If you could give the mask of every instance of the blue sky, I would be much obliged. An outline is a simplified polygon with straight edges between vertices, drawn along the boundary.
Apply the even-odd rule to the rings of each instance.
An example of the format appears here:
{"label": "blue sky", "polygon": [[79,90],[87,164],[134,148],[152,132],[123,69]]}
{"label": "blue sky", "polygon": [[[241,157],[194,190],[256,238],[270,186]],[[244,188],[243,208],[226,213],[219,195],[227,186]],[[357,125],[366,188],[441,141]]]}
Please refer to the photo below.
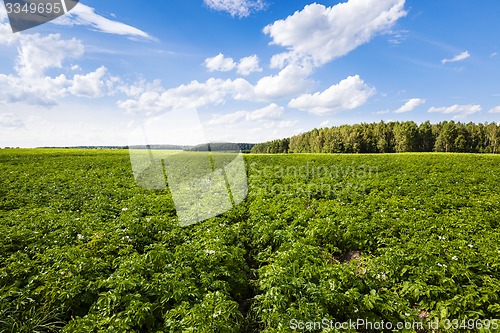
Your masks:
{"label": "blue sky", "polygon": [[290,136],[315,128],[351,123],[405,120],[438,122],[444,120],[487,122],[500,122],[500,45],[499,26],[500,2],[493,0],[430,1],[398,0],[301,1],[233,0],[176,0],[156,2],[108,0],[104,1],[83,1],[70,13],[54,21],[20,33],[12,34],[2,1],[0,4],[0,146],[22,146],[124,145],[131,143],[137,128],[147,133],[147,142],[194,144],[201,140],[212,141],[257,142]]}

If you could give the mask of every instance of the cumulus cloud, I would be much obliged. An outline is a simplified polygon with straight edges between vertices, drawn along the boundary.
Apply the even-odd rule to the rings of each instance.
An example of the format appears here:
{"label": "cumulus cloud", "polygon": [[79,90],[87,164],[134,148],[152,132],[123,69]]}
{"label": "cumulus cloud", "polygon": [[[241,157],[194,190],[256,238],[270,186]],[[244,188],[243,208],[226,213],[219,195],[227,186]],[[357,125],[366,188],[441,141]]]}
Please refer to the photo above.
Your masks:
{"label": "cumulus cloud", "polygon": [[136,39],[153,40],[154,38],[142,30],[126,24],[106,18],[95,13],[95,9],[79,2],[73,9],[73,10],[53,21],[51,23],[62,25],[67,25],[71,26],[76,25],[80,25],[87,26],[97,31],[105,33],[127,36]]}
{"label": "cumulus cloud", "polygon": [[69,92],[74,95],[81,97],[95,98],[104,96],[106,89],[106,83],[104,79],[107,72],[107,70],[103,65],[95,71],[84,75],[75,75],[72,82],[71,86],[69,88]]}
{"label": "cumulus cloud", "polygon": [[443,64],[457,62],[462,61],[470,57],[470,53],[467,51],[465,51],[451,58],[447,59],[442,59],[441,62]]}
{"label": "cumulus cloud", "polygon": [[274,103],[271,103],[271,104],[263,108],[248,113],[246,119],[249,121],[253,121],[269,119],[275,119],[281,117],[284,113],[285,112],[284,108]]}
{"label": "cumulus cloud", "polygon": [[219,55],[209,58],[205,59],[205,67],[210,71],[223,71],[223,72],[232,70],[236,67],[236,63],[234,62],[233,58],[227,58],[221,53],[217,54]]}
{"label": "cumulus cloud", "polygon": [[[261,77],[254,86],[242,78],[234,80],[223,80],[212,78],[203,83],[196,81],[178,87],[160,91],[146,92],[132,98],[120,101],[119,106],[132,112],[141,110],[149,112],[170,110],[185,107],[196,107],[223,104],[229,99],[252,101],[272,101],[276,99],[289,98],[308,91],[313,85],[310,76],[318,66],[348,53],[363,44],[368,42],[378,34],[388,32],[400,18],[406,15],[404,8],[405,0],[351,0],[329,7],[317,4],[310,5],[283,20],[279,20],[264,28],[264,32],[272,38],[272,43],[287,48],[287,51],[273,56],[271,60],[271,67],[279,69],[278,73]],[[344,109],[350,109],[360,106],[375,92],[375,88],[367,87],[358,75],[345,80],[322,93],[301,96],[291,101],[291,106],[318,114],[334,112]],[[235,71],[242,76],[261,71],[258,57],[253,55],[237,60],[220,53],[205,60],[205,67],[210,71]],[[227,11],[235,15],[246,12],[240,8],[248,8],[249,1],[240,1],[206,0],[207,5],[214,9]],[[242,113],[232,116],[231,121],[242,117]]]}
{"label": "cumulus cloud", "polygon": [[245,57],[241,59],[240,60],[237,66],[237,72],[242,75],[248,75],[254,72],[261,72],[262,70],[259,65],[259,58],[255,55],[250,55],[252,56]]}
{"label": "cumulus cloud", "polygon": [[87,74],[75,75],[71,78],[63,74],[55,76],[49,76],[45,74],[49,69],[62,68],[67,59],[75,59],[81,57],[85,51],[81,42],[76,39],[63,40],[59,34],[52,34],[44,36],[37,34],[30,35],[20,35],[18,43],[18,55],[16,59],[15,74],[6,75],[0,73],[0,103],[20,103],[44,106],[52,106],[57,104],[60,99],[70,95],[92,97],[99,97],[111,92],[117,79],[106,75],[106,67],[100,67],[95,71]]}
{"label": "cumulus cloud", "polygon": [[258,97],[265,99],[281,98],[294,95],[303,91],[312,85],[308,78],[312,72],[312,68],[310,67],[290,64],[284,68],[276,75],[265,76],[258,81],[255,87],[255,92]]}
{"label": "cumulus cloud", "polygon": [[500,106],[496,106],[489,110],[489,113],[500,113]]}
{"label": "cumulus cloud", "polygon": [[8,17],[7,12],[3,1],[1,4],[0,2],[0,23],[6,22]]}
{"label": "cumulus cloud", "polygon": [[263,108],[253,111],[239,111],[232,113],[221,115],[214,115],[209,123],[216,125],[224,125],[237,123],[243,121],[250,121],[271,120],[280,118],[285,112],[284,108],[272,102],[271,104]]}
{"label": "cumulus cloud", "polygon": [[[19,39],[20,35],[21,34],[14,34],[12,31],[11,27],[6,23],[0,23],[0,45],[7,45],[11,44]],[[0,3],[0,8],[4,5]]]}
{"label": "cumulus cloud", "polygon": [[21,77],[39,77],[49,68],[62,68],[62,62],[67,59],[71,59],[78,58],[84,54],[84,47],[80,41],[74,38],[70,40],[62,40],[60,34],[51,34],[43,37],[37,34],[31,35],[23,35],[20,40],[16,69]]}
{"label": "cumulus cloud", "polygon": [[290,97],[303,91],[312,84],[308,79],[312,69],[290,64],[277,74],[263,77],[254,85],[242,78],[224,80],[210,77],[206,82],[193,81],[174,88],[166,89],[161,88],[153,91],[142,91],[128,99],[119,101],[118,106],[132,112],[154,112],[169,111],[181,108],[196,108],[211,105],[218,105],[223,104],[230,99],[256,102],[271,101],[276,98]]}
{"label": "cumulus cloud", "polygon": [[408,112],[413,110],[417,107],[425,103],[426,101],[423,99],[417,98],[413,98],[409,100],[408,100],[405,104],[393,112],[398,113],[403,113]]}
{"label": "cumulus cloud", "polygon": [[258,56],[254,55],[242,58],[237,64],[232,57],[226,57],[221,53],[217,54],[219,55],[209,58],[205,59],[205,67],[211,72],[216,71],[220,71],[225,72],[230,71],[236,68],[238,73],[242,75],[248,75],[254,72],[263,71],[259,66],[259,61]]}
{"label": "cumulus cloud", "polygon": [[8,128],[15,129],[24,128],[25,126],[24,122],[16,115],[12,113],[2,113],[4,114],[0,114],[0,128]]}
{"label": "cumulus cloud", "polygon": [[370,97],[375,94],[375,88],[369,86],[357,75],[351,76],[330,87],[324,91],[313,94],[305,94],[297,98],[292,99],[287,106],[309,112],[316,115],[326,115],[336,113],[345,110],[351,110],[362,106],[368,99]]}
{"label": "cumulus cloud", "polygon": [[122,91],[126,91],[131,98],[119,101],[118,106],[132,113],[141,112],[149,113],[175,110],[181,108],[196,108],[211,105],[220,105],[231,99],[256,102],[271,101],[276,98],[290,97],[302,92],[312,85],[308,77],[313,69],[294,65],[288,65],[277,74],[263,77],[254,85],[242,78],[224,80],[212,77],[205,82],[194,81],[174,88],[166,89],[159,87],[152,89],[133,89],[136,94],[132,94],[130,88],[118,88]]}
{"label": "cumulus cloud", "polygon": [[132,112],[150,112],[169,111],[184,108],[196,108],[208,105],[214,105],[223,104],[227,98],[232,98],[238,100],[250,100],[254,97],[252,85],[247,81],[240,78],[233,80],[226,80],[211,78],[204,82],[199,82],[195,80],[188,84],[158,92],[156,91],[146,91],[135,98],[121,101],[118,102],[118,106]]}
{"label": "cumulus cloud", "polygon": [[[297,12],[285,19],[276,21],[264,28],[264,33],[270,35],[273,44],[279,45],[288,48],[289,52],[280,55],[282,67],[286,60],[290,61],[297,58],[311,57],[316,65],[320,65],[345,55],[361,45],[367,43],[376,35],[387,31],[401,18],[407,14],[404,8],[405,0],[351,0],[329,7],[314,3]],[[275,60],[275,64],[280,62]]]}
{"label": "cumulus cloud", "polygon": [[216,11],[220,11],[229,13],[232,17],[248,17],[251,13],[259,11],[265,9],[265,4],[263,0],[204,0],[205,5],[211,9]]}
{"label": "cumulus cloud", "polygon": [[464,118],[468,116],[469,115],[474,114],[481,111],[482,109],[480,105],[451,105],[453,106],[443,107],[432,107],[427,111],[430,113],[456,114],[453,118],[455,120],[459,120]]}
{"label": "cumulus cloud", "polygon": [[0,2],[0,45],[5,44],[3,45],[8,45],[12,43],[17,40],[20,36],[20,34],[14,34],[9,24],[7,23],[8,19],[7,13],[4,4],[4,2]]}

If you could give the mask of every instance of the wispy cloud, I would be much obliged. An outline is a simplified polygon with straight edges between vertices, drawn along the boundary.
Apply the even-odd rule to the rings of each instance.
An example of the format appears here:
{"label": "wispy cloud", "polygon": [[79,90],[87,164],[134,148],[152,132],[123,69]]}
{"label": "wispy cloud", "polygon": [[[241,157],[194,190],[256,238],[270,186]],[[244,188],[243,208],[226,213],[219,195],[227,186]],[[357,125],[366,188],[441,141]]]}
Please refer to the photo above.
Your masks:
{"label": "wispy cloud", "polygon": [[284,108],[272,102],[271,104],[263,108],[253,111],[239,111],[223,115],[214,115],[212,119],[210,120],[210,124],[233,124],[244,120],[247,121],[253,121],[268,120],[277,119],[281,117],[285,112]]}
{"label": "wispy cloud", "polygon": [[0,128],[8,128],[15,129],[24,128],[25,126],[24,122],[16,115],[12,113],[2,113],[4,114],[0,114]]}
{"label": "wispy cloud", "polygon": [[415,98],[411,98],[413,99],[408,100],[405,104],[398,109],[393,112],[396,113],[403,113],[411,111],[417,107],[425,103],[426,101],[423,99]]}
{"label": "wispy cloud", "polygon": [[390,112],[390,110],[379,110],[381,111],[372,112],[372,114],[376,115],[380,115],[389,114]]}
{"label": "wispy cloud", "polygon": [[457,62],[462,61],[470,57],[471,56],[469,52],[467,51],[465,51],[453,57],[448,59],[446,58],[441,60],[442,65],[443,64]]}
{"label": "wispy cloud", "polygon": [[500,113],[500,106],[496,106],[489,110],[489,113]]}
{"label": "wispy cloud", "polygon": [[407,30],[398,30],[396,31],[392,31],[388,32],[388,37],[389,35],[388,42],[391,44],[395,45],[399,45],[401,44],[408,39],[409,31]]}
{"label": "wispy cloud", "polygon": [[456,114],[453,118],[455,120],[459,120],[465,118],[466,116],[480,112],[482,109],[480,105],[456,105],[458,104],[446,107],[432,107],[427,111],[430,113]]}
{"label": "wispy cloud", "polygon": [[152,40],[156,39],[147,33],[139,29],[121,22],[109,19],[95,13],[95,9],[81,3],[79,3],[74,9],[67,14],[53,21],[51,23],[62,25],[70,25],[68,26],[79,25],[86,26],[100,32],[106,33],[126,36],[130,38],[142,40]]}
{"label": "wispy cloud", "polygon": [[267,6],[263,0],[204,0],[205,5],[211,9],[216,11],[220,11],[229,13],[232,17],[248,17],[251,13],[263,10]]}

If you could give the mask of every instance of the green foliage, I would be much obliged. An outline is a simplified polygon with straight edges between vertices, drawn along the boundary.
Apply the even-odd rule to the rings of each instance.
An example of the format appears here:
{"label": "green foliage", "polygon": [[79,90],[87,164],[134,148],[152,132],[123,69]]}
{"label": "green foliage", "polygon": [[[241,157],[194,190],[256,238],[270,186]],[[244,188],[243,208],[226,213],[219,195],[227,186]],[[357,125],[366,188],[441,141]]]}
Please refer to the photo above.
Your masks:
{"label": "green foliage", "polygon": [[284,139],[279,140],[275,140],[268,142],[264,143],[260,143],[253,146],[250,151],[252,153],[260,154],[265,153],[280,154],[278,153],[288,153],[289,149],[290,139],[286,138]]}
{"label": "green foliage", "polygon": [[[314,321],[325,319],[340,322],[365,318],[372,321],[443,322],[447,320],[491,319],[500,317],[500,227],[499,157],[494,155],[448,154],[334,155],[245,155],[250,190],[245,201],[224,214],[185,228],[179,227],[169,190],[144,190],[135,185],[127,151],[52,150],[13,150],[0,150],[0,332],[290,332],[291,320]],[[382,137],[357,147],[355,140],[341,146],[353,150],[377,147],[389,151],[397,135],[386,129],[372,129]],[[425,134],[427,147],[436,135],[428,123],[408,128]],[[456,138],[448,142],[456,149],[463,146],[458,130]],[[361,126],[354,136],[350,131],[338,132],[348,138],[363,136]],[[408,140],[396,150],[402,150],[422,144]],[[481,140],[493,140],[492,127]],[[324,137],[325,142],[337,142],[335,137]]]}
{"label": "green foliage", "polygon": [[381,153],[399,152],[459,152],[482,153],[497,153],[500,147],[500,128],[496,123],[476,124],[472,123],[464,124],[459,122],[447,121],[432,125],[428,121],[418,125],[412,121],[386,123],[382,121],[379,123],[344,125],[337,127],[316,129],[288,138],[258,144],[252,149],[252,153]]}

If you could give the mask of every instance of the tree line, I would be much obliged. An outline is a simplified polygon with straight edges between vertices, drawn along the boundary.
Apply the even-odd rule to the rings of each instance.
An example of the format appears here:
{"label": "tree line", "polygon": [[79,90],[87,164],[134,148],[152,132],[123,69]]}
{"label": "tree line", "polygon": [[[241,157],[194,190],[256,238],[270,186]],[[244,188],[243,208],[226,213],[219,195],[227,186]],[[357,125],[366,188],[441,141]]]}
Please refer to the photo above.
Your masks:
{"label": "tree line", "polygon": [[251,153],[373,153],[428,152],[458,152],[481,153],[497,153],[500,149],[500,126],[495,123],[464,123],[452,121],[444,121],[433,125],[428,121],[418,124],[412,121],[398,122],[386,122],[382,121],[378,123],[364,123],[352,125],[345,125],[328,128],[315,129],[289,138],[275,140],[258,144],[252,148]]}

